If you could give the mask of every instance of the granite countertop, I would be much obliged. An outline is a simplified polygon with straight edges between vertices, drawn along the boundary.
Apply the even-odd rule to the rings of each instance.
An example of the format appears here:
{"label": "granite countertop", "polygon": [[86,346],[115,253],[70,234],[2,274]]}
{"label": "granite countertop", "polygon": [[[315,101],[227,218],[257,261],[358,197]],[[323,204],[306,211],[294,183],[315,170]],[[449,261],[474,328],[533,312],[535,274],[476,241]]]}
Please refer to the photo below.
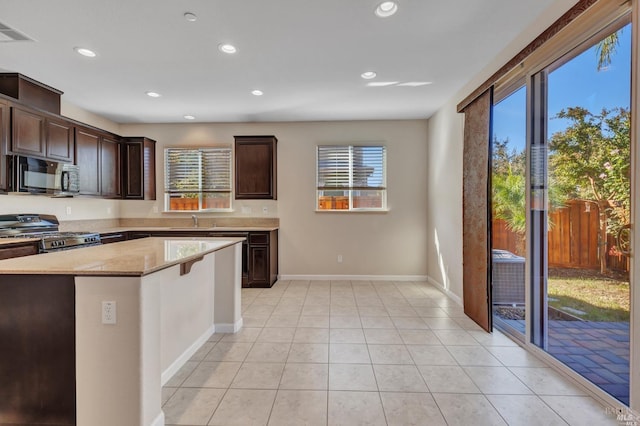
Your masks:
{"label": "granite countertop", "polygon": [[[246,232],[257,231],[268,232],[280,229],[276,226],[265,227],[255,226],[226,226],[200,227],[186,226],[182,227],[160,226],[129,226],[125,227],[118,227],[102,229],[98,231],[100,234],[135,231],[139,232],[152,231],[165,231],[184,232],[188,231],[203,232]],[[86,230],[89,232],[97,232],[94,230]]]}
{"label": "granite countertop", "polygon": [[44,274],[98,276],[143,276],[176,265],[199,259],[204,255],[224,248],[243,241],[243,238],[164,238],[153,237],[126,241],[117,243],[35,255],[4,260],[0,260],[0,275],[13,274]]}

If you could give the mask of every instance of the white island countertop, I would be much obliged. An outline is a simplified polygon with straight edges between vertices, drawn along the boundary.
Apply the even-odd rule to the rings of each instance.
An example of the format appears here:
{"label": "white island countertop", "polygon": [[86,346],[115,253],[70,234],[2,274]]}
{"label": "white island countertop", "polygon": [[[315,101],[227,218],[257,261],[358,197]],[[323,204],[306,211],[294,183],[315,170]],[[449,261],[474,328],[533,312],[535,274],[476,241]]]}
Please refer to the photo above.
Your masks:
{"label": "white island countertop", "polygon": [[0,260],[0,274],[38,274],[98,276],[143,276],[176,265],[196,261],[208,254],[241,242],[245,238],[233,238],[229,237],[221,238],[166,238],[152,237],[96,246],[16,258]]}

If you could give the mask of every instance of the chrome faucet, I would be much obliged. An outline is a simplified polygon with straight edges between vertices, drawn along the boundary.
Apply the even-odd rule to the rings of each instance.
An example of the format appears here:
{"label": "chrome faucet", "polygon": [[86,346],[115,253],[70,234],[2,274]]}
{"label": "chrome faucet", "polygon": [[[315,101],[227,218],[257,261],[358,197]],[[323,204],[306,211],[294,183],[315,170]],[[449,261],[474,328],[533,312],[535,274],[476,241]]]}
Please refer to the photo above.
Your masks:
{"label": "chrome faucet", "polygon": [[198,227],[198,219],[196,215],[195,214],[191,216],[191,217],[193,221],[193,227]]}

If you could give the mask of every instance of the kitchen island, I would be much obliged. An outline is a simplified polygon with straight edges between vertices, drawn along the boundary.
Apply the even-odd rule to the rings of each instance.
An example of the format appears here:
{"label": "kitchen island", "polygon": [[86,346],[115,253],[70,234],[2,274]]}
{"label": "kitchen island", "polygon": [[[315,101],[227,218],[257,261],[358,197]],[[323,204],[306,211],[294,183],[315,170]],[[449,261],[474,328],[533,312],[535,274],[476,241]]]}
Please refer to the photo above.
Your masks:
{"label": "kitchen island", "polygon": [[161,387],[213,332],[235,332],[242,327],[240,308],[242,238],[157,238],[153,237],[73,250],[44,254],[0,261],[0,337],[6,350],[0,356],[0,376],[4,378],[0,391],[0,424],[139,425],[164,425],[164,416],[161,410]]}

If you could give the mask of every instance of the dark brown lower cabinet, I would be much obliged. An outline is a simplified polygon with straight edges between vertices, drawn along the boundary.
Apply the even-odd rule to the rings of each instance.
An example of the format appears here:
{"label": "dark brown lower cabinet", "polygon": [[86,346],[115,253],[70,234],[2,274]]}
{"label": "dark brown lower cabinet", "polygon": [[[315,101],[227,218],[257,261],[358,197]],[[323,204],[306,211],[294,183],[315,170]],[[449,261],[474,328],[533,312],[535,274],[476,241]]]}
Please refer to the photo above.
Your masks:
{"label": "dark brown lower cabinet", "polygon": [[267,283],[269,278],[268,275],[268,267],[269,257],[268,246],[259,245],[259,246],[254,245],[249,247],[249,261],[250,265],[249,284],[253,285]]}
{"label": "dark brown lower cabinet", "polygon": [[248,258],[248,278],[247,287],[271,287],[277,279],[278,268],[277,259],[278,242],[277,235],[277,231],[271,231],[269,232],[251,232],[249,235]]}
{"label": "dark brown lower cabinet", "polygon": [[104,244],[114,243],[117,242],[124,241],[128,240],[126,232],[115,232],[113,233],[108,233],[102,234],[100,235],[101,243]]}
{"label": "dark brown lower cabinet", "polygon": [[73,276],[53,275],[0,275],[0,339],[3,349],[0,353],[0,425],[76,425],[75,388],[75,290]]}
{"label": "dark brown lower cabinet", "polygon": [[38,246],[39,242],[38,240],[32,240],[34,241],[5,244],[0,246],[0,260],[37,254],[39,250]]}

